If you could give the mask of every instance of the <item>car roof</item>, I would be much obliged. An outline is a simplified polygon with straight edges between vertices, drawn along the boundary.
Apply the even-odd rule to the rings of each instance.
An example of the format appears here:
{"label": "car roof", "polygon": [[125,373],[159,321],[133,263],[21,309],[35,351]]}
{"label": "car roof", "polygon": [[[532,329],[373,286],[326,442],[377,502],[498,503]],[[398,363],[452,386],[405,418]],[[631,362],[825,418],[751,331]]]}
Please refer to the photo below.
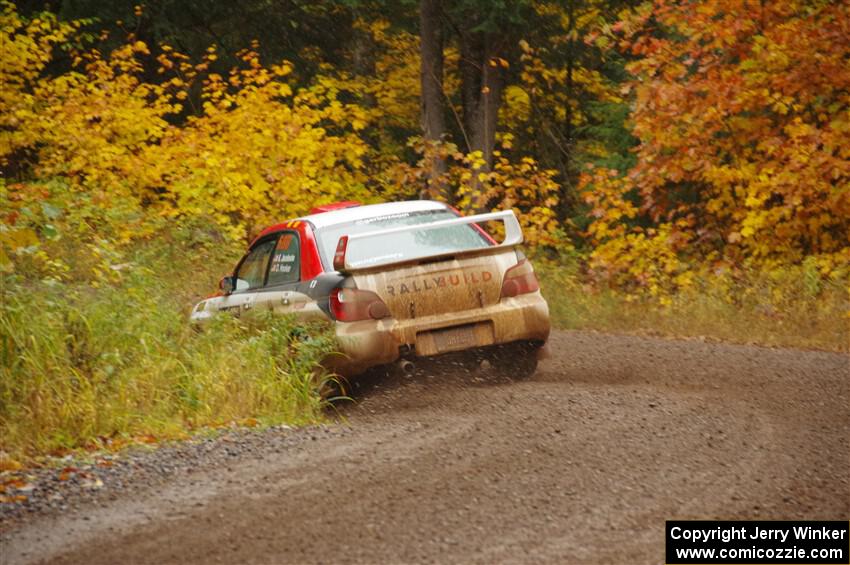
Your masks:
{"label": "car roof", "polygon": [[317,230],[328,226],[349,223],[354,221],[382,216],[431,210],[443,210],[447,208],[444,203],[426,200],[418,200],[414,201],[396,202],[359,206],[304,216],[297,219],[310,222]]}

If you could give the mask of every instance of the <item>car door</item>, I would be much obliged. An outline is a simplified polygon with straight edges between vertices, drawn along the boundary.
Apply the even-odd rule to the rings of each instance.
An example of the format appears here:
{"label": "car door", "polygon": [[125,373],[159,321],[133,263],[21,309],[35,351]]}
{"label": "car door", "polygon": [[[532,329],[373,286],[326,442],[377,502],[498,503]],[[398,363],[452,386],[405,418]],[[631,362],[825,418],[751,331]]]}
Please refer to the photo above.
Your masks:
{"label": "car door", "polygon": [[266,283],[263,289],[257,292],[254,306],[259,309],[266,308],[281,314],[293,313],[298,300],[297,291],[301,278],[300,266],[301,262],[300,249],[300,239],[298,233],[294,231],[283,231],[276,234],[275,243],[272,250]]}
{"label": "car door", "polygon": [[280,231],[271,258],[266,287],[257,293],[254,307],[258,309],[267,308],[281,314],[292,314],[302,320],[320,318],[324,319],[326,316],[317,303],[311,292],[316,284],[316,280],[304,280],[302,270],[304,248],[302,244],[300,231],[294,230]]}
{"label": "car door", "polygon": [[277,236],[262,239],[254,245],[238,264],[234,273],[236,288],[229,294],[221,298],[218,304],[218,311],[225,311],[238,315],[254,307],[258,292],[264,288],[271,258],[277,242]]}

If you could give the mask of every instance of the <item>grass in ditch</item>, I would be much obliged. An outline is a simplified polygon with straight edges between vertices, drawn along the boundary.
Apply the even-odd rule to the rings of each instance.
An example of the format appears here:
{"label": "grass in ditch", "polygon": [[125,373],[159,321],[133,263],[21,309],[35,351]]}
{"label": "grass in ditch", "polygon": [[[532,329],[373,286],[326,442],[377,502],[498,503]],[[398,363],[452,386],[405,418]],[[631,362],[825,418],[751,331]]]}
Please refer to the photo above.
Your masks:
{"label": "grass in ditch", "polygon": [[801,269],[790,269],[781,275],[747,271],[733,279],[721,276],[700,278],[691,289],[667,296],[667,305],[656,299],[642,299],[608,289],[600,289],[584,282],[576,264],[568,263],[560,266],[543,265],[538,269],[543,293],[549,304],[553,322],[557,327],[675,337],[704,337],[737,343],[818,349],[845,352],[850,351],[850,305],[847,280],[824,281]]}
{"label": "grass in ditch", "polygon": [[163,439],[181,437],[191,430],[250,419],[265,423],[305,424],[321,420],[323,402],[318,392],[322,378],[315,369],[320,359],[334,348],[333,338],[327,326],[306,326],[286,318],[219,318],[199,332],[188,323],[189,308],[232,264],[232,255],[158,245],[138,252],[124,265],[120,282],[100,285],[25,279],[17,275],[2,275],[0,322],[0,457],[17,459],[141,436]]}

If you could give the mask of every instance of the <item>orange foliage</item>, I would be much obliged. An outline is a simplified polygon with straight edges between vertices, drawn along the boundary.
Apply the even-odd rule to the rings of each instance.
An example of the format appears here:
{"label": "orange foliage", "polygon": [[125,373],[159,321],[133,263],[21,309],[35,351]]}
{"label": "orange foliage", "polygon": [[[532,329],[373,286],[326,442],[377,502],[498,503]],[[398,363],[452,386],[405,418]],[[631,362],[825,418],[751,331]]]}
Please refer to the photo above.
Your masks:
{"label": "orange foliage", "polygon": [[850,71],[847,66],[847,39],[850,35],[850,4],[839,2],[808,3],[792,0],[759,4],[742,0],[712,0],[698,3],[658,0],[632,13],[614,27],[619,33],[619,46],[638,58],[627,67],[634,79],[624,88],[634,96],[633,131],[640,140],[637,165],[623,178],[603,171],[591,171],[582,178],[586,201],[593,207],[593,221],[587,233],[598,246],[593,254],[594,265],[622,281],[630,280],[651,289],[649,267],[674,274],[685,268],[677,262],[683,257],[731,263],[752,260],[767,264],[796,262],[814,256],[824,275],[850,263]]}

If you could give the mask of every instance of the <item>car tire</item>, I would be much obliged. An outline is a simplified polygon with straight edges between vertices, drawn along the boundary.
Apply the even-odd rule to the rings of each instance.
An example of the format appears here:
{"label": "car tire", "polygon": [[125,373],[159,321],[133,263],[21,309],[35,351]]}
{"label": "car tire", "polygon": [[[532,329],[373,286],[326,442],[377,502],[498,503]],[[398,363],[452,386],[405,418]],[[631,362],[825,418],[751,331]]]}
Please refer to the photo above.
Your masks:
{"label": "car tire", "polygon": [[515,380],[521,380],[532,376],[536,371],[538,363],[538,351],[541,344],[529,342],[519,342],[496,347],[492,359],[492,366],[500,375]]}

